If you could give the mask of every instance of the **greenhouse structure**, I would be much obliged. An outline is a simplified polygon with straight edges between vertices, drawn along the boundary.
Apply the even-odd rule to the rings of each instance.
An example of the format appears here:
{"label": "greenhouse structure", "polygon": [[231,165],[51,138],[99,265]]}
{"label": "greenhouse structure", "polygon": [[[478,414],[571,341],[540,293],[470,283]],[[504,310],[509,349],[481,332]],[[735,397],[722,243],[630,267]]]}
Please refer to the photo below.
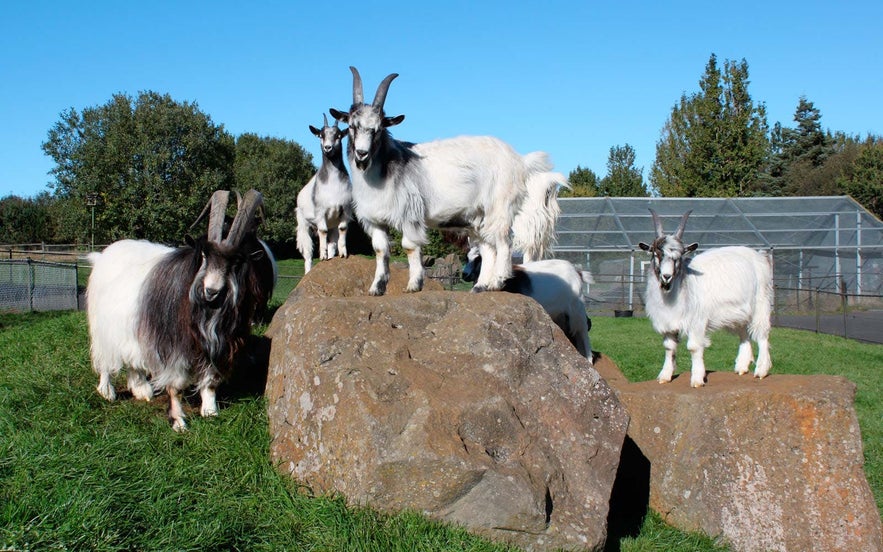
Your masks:
{"label": "greenhouse structure", "polygon": [[554,257],[568,260],[593,274],[594,280],[585,296],[589,312],[609,309],[640,310],[650,256],[638,247],[639,242],[651,243],[656,234],[649,209],[653,209],[660,217],[667,234],[675,231],[684,212],[691,211],[684,235],[685,243],[699,242],[699,251],[733,245],[742,245],[767,253],[772,264],[777,305],[793,305],[793,309],[803,309],[806,302],[827,300],[835,303],[849,300],[851,305],[863,304],[880,306],[883,302],[883,223],[849,196],[822,197],[734,198],[560,198],[561,214],[557,224],[557,243],[552,251]]}

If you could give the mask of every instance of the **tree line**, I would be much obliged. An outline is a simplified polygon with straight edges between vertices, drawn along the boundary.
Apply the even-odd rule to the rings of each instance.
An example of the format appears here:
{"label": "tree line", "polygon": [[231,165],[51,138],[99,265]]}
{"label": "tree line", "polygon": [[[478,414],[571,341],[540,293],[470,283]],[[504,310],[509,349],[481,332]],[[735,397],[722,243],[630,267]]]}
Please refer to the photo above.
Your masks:
{"label": "tree line", "polygon": [[[117,93],[104,105],[62,112],[41,148],[54,161],[52,189],[29,199],[10,196],[0,199],[0,243],[106,243],[123,238],[147,239],[165,243],[179,243],[187,233],[198,233],[190,227],[214,189],[261,190],[265,197],[265,222],[262,235],[279,249],[293,248],[295,196],[317,169],[310,154],[293,141],[247,133],[234,137],[191,102],[177,102],[169,96],[146,90],[135,97]],[[822,129],[820,112],[807,97],[800,97],[794,116],[794,126],[768,125],[765,105],[754,101],[749,92],[748,62],[725,60],[722,67],[712,53],[695,93],[683,94],[673,107],[656,143],[656,157],[645,183],[643,169],[635,166],[635,149],[628,144],[610,147],[605,177],[579,166],[569,174],[571,190],[562,190],[562,196],[749,197],[753,196],[850,195],[879,217],[883,217],[883,138],[854,136]],[[438,238],[434,247],[443,248]]]}
{"label": "tree line", "polygon": [[747,62],[726,60],[721,68],[712,53],[699,82],[699,91],[683,95],[674,106],[657,142],[655,160],[649,172],[649,182],[643,181],[643,168],[635,168],[635,151],[629,144],[611,147],[607,164],[607,175],[601,178],[589,169],[578,167],[568,175],[573,190],[564,192],[561,196],[762,197],[849,194],[878,217],[883,218],[883,138],[875,136],[860,137],[822,129],[820,111],[807,97],[800,97],[794,115],[795,127],[786,127],[777,122],[770,130],[764,104],[754,102],[748,90],[749,74]]}

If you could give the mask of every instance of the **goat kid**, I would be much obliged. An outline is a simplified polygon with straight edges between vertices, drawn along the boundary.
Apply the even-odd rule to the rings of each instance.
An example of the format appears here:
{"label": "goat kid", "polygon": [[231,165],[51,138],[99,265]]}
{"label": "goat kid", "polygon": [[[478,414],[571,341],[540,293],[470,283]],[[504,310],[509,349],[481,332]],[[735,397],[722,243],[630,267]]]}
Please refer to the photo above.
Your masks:
{"label": "goat kid", "polygon": [[[521,294],[532,298],[540,304],[555,324],[559,326],[580,354],[592,364],[593,360],[589,334],[591,326],[582,297],[583,285],[593,282],[590,272],[578,270],[571,262],[558,259],[548,259],[513,265],[513,274],[504,284],[502,291]],[[474,246],[467,255],[468,262],[463,269],[463,280],[469,282],[476,281],[483,260]]]}
{"label": "goat kid", "polygon": [[[394,228],[402,232],[402,245],[408,255],[409,279],[405,290],[413,293],[422,289],[424,276],[420,250],[427,242],[427,227],[466,232],[479,247],[485,260],[474,290],[500,290],[511,275],[511,230],[516,217],[520,217],[515,228],[517,241],[529,255],[541,256],[552,239],[557,211],[550,210],[548,196],[567,180],[562,174],[552,172],[547,153],[536,152],[521,156],[505,143],[493,137],[461,137],[418,144],[394,140],[388,129],[404,121],[404,115],[386,117],[384,105],[390,83],[399,75],[390,73],[381,83],[371,104],[364,104],[361,78],[355,67],[350,67],[353,75],[353,103],[348,112],[330,109],[334,118],[349,125],[348,159],[352,170],[353,196],[355,213],[371,239],[376,256],[376,271],[368,294],[384,295],[389,277],[389,241],[386,229]],[[557,193],[553,199],[557,208]]]}
{"label": "goat kid", "polygon": [[170,399],[168,413],[173,429],[181,431],[187,428],[180,393],[193,382],[201,395],[201,416],[217,416],[216,387],[230,372],[235,358],[250,333],[251,324],[256,314],[265,308],[275,283],[275,261],[267,246],[255,237],[253,218],[261,200],[260,194],[253,190],[247,194],[226,238],[222,238],[227,192],[216,192],[207,235],[195,240],[188,237],[186,247],[174,248],[146,241],[124,240],[113,243],[102,252],[88,255],[93,267],[87,286],[87,308],[93,369],[99,376],[98,393],[108,400],[114,400],[117,394],[110,380],[126,365],[128,385],[135,399],[150,400],[155,390],[166,389]]}
{"label": "goat kid", "polygon": [[727,329],[739,337],[740,343],[735,363],[735,372],[741,375],[747,373],[754,358],[750,339],[757,343],[758,353],[754,374],[758,379],[768,375],[771,365],[769,341],[772,286],[772,277],[768,259],[762,254],[747,247],[733,246],[711,249],[691,258],[686,256],[697,249],[698,243],[684,245],[683,234],[690,211],[684,214],[675,233],[666,236],[658,215],[650,209],[657,235],[652,244],[639,243],[639,247],[651,254],[651,273],[647,280],[645,307],[654,329],[664,337],[665,361],[657,379],[661,383],[670,382],[676,369],[676,353],[679,339],[685,335],[692,360],[690,385],[695,388],[705,385],[704,349],[710,346],[709,332],[719,329]]}
{"label": "goat kid", "polygon": [[347,257],[346,236],[349,221],[352,220],[352,185],[346,168],[343,161],[342,142],[347,129],[339,129],[337,120],[332,127],[328,125],[327,117],[323,114],[324,126],[320,129],[310,125],[311,132],[320,139],[322,150],[322,163],[318,171],[297,195],[296,220],[296,245],[305,262],[305,272],[309,272],[312,265],[313,245],[311,230],[316,229],[319,240],[319,260],[330,259],[336,256]]}

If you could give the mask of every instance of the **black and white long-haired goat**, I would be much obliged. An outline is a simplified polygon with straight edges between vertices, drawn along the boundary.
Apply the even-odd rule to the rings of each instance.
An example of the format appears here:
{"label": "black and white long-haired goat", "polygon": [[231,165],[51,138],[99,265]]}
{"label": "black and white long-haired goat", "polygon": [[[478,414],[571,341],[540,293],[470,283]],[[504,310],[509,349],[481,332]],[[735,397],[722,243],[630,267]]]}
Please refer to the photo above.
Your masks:
{"label": "black and white long-haired goat", "polygon": [[[593,280],[589,272],[577,269],[572,263],[561,259],[546,259],[513,265],[513,274],[504,284],[502,291],[524,295],[532,298],[540,304],[555,324],[559,326],[579,353],[593,363],[593,357],[588,333],[591,328],[591,322],[587,315],[585,304],[582,299],[583,284],[590,284]],[[477,248],[471,248],[467,255],[467,263],[464,267],[462,277],[464,281],[475,282],[483,262]]]}
{"label": "black and white long-haired goat", "polygon": [[324,126],[320,129],[310,125],[310,131],[320,139],[322,150],[322,163],[318,171],[298,194],[296,212],[296,245],[305,262],[305,272],[309,272],[312,265],[313,246],[311,231],[314,227],[318,234],[320,260],[333,258],[338,255],[347,258],[346,235],[349,221],[352,220],[352,185],[346,168],[343,161],[342,142],[347,130],[338,128],[337,120],[332,127],[328,125],[327,117],[323,114]]}
{"label": "black and white long-haired goat", "polygon": [[670,382],[676,369],[676,354],[679,338],[685,336],[692,359],[690,386],[699,388],[705,384],[704,349],[711,344],[706,334],[717,329],[727,329],[741,338],[735,365],[735,373],[746,374],[754,358],[749,338],[757,343],[758,353],[754,374],[757,378],[765,378],[771,367],[769,341],[772,286],[771,268],[766,256],[747,247],[733,246],[711,249],[691,258],[686,256],[696,250],[699,243],[684,245],[683,234],[690,211],[684,214],[675,233],[666,236],[659,216],[650,209],[657,236],[652,244],[640,243],[640,248],[650,253],[652,270],[647,280],[645,307],[654,329],[662,335],[666,353],[663,367],[657,378],[660,383]]}
{"label": "black and white long-haired goat", "polygon": [[546,153],[536,152],[521,156],[512,147],[496,138],[468,136],[417,144],[395,140],[387,129],[404,121],[404,115],[385,117],[384,105],[390,83],[399,75],[390,73],[381,83],[371,104],[364,104],[361,78],[355,67],[350,67],[353,75],[353,103],[348,112],[330,109],[331,116],[349,125],[348,157],[352,176],[355,213],[371,239],[377,260],[375,276],[368,293],[376,296],[385,293],[389,277],[389,243],[386,229],[394,228],[402,232],[402,245],[408,254],[409,276],[406,292],[422,290],[424,276],[420,248],[427,243],[427,227],[463,231],[480,247],[484,262],[475,290],[500,290],[511,275],[511,251],[513,238],[528,258],[541,259],[552,239],[557,212],[557,188],[567,180],[562,174],[551,172],[551,164]]}
{"label": "black and white long-haired goat", "polygon": [[151,400],[155,390],[166,389],[170,399],[168,415],[174,429],[180,431],[186,428],[180,393],[194,382],[201,395],[201,416],[217,416],[216,387],[231,371],[234,359],[248,337],[255,315],[264,309],[272,293],[276,277],[276,263],[268,247],[256,237],[256,214],[262,203],[261,194],[251,189],[244,197],[225,237],[223,221],[229,192],[219,191],[212,196],[208,234],[196,240],[188,237],[186,247],[174,248],[146,241],[124,240],[113,243],[102,252],[88,255],[93,266],[87,288],[87,308],[93,369],[99,376],[98,393],[110,401],[117,397],[111,378],[127,365],[128,387],[136,399]]}

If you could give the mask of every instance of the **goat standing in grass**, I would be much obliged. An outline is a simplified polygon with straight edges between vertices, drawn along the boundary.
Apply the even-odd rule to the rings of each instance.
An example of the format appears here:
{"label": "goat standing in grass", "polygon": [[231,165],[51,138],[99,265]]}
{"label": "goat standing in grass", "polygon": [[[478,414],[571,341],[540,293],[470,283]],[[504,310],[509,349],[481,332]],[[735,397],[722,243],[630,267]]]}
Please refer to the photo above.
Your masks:
{"label": "goat standing in grass", "polygon": [[[512,228],[517,234],[515,239],[528,255],[539,257],[553,237],[557,211],[550,207],[550,194],[567,181],[563,175],[552,172],[548,155],[540,151],[521,156],[507,144],[493,137],[462,137],[417,144],[394,140],[387,129],[404,121],[404,115],[385,117],[384,105],[389,85],[398,74],[391,74],[382,81],[371,104],[364,104],[361,78],[355,67],[350,67],[353,75],[353,103],[348,112],[330,109],[334,118],[349,125],[348,157],[352,174],[355,213],[371,239],[377,260],[375,275],[368,294],[383,295],[389,278],[389,241],[386,229],[394,228],[402,232],[402,246],[408,255],[409,279],[405,290],[413,293],[422,289],[424,276],[420,250],[427,242],[427,227],[463,231],[478,245],[485,260],[474,290],[500,290],[511,275]],[[551,197],[557,208],[557,194]]]}
{"label": "goat standing in grass", "polygon": [[275,283],[276,265],[268,247],[255,236],[255,215],[261,204],[261,195],[253,190],[245,196],[227,235],[223,237],[227,192],[214,192],[207,236],[194,240],[188,237],[188,245],[179,249],[144,241],[124,240],[113,243],[102,252],[88,255],[93,267],[87,286],[87,307],[93,368],[99,376],[98,393],[108,400],[115,400],[116,392],[110,379],[127,365],[128,387],[136,399],[151,400],[155,390],[166,389],[170,398],[168,416],[176,432],[187,429],[180,394],[190,383],[195,383],[201,397],[201,416],[214,416],[218,413],[215,395],[216,387],[231,371],[234,359],[249,335],[255,315],[266,307]]}
{"label": "goat standing in grass", "polygon": [[311,233],[311,228],[316,228],[319,240],[319,260],[330,259],[336,256],[347,257],[346,236],[349,221],[352,220],[352,185],[346,168],[343,162],[342,141],[347,131],[339,129],[336,120],[334,126],[329,126],[327,119],[323,114],[324,126],[320,129],[310,125],[310,131],[320,139],[322,151],[322,166],[297,196],[296,219],[296,245],[305,262],[305,272],[309,272],[312,264],[313,245]]}
{"label": "goat standing in grass", "polygon": [[747,373],[754,358],[749,338],[757,343],[758,353],[754,374],[757,378],[765,378],[771,367],[769,339],[772,290],[771,267],[765,255],[746,247],[734,246],[712,249],[690,258],[686,256],[697,249],[698,242],[684,246],[683,234],[690,211],[684,214],[675,234],[665,235],[659,215],[650,209],[657,235],[652,244],[640,243],[639,247],[651,254],[651,273],[647,280],[645,307],[654,329],[662,335],[666,353],[663,367],[657,378],[660,383],[670,382],[676,369],[676,352],[680,336],[687,336],[687,347],[692,356],[691,387],[702,387],[705,383],[704,349],[710,345],[708,332],[725,328],[740,337],[740,343],[734,370],[739,375]]}

